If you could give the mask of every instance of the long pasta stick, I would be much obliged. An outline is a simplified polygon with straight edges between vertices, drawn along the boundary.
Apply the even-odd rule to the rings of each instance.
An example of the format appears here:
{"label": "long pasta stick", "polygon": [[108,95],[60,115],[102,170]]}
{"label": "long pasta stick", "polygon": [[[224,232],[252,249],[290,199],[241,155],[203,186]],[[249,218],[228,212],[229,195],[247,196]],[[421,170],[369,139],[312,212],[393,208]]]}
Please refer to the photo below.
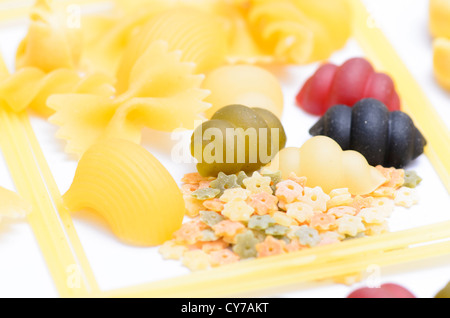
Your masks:
{"label": "long pasta stick", "polygon": [[239,295],[244,296],[249,295],[276,287],[283,286],[292,286],[307,282],[330,279],[337,276],[346,275],[363,271],[374,266],[387,266],[391,265],[402,264],[424,258],[432,258],[440,256],[447,255],[450,248],[450,241],[432,244],[429,246],[425,246],[389,251],[383,253],[367,255],[326,263],[322,263],[316,266],[304,270],[300,267],[287,270],[281,268],[281,275],[274,275],[274,271],[260,272],[258,279],[240,281],[233,285],[224,282],[217,286],[208,285],[210,289],[193,286],[181,292],[172,290],[167,293],[157,291],[153,297],[227,297]]}
{"label": "long pasta stick", "polygon": [[29,120],[29,118],[25,112],[21,112],[18,116],[26,135],[32,150],[35,156],[36,162],[39,167],[44,181],[61,219],[62,224],[68,237],[82,270],[86,280],[87,280],[92,292],[98,292],[99,290],[95,277],[81,243],[77,234],[71,217],[70,212],[63,202],[61,194],[49,167]]}
{"label": "long pasta stick", "polygon": [[[4,130],[1,142],[1,147],[17,187],[24,197],[28,196],[30,202],[34,200],[34,204],[46,209],[39,212],[35,211],[33,213],[40,213],[38,217],[31,216],[30,223],[35,233],[52,271],[58,290],[64,296],[72,296],[89,292],[98,292],[99,289],[88,261],[80,242],[68,210],[63,203],[61,195],[35,135],[26,112],[18,113],[20,114],[10,112],[4,102],[0,102],[0,110],[2,114],[0,121]],[[8,76],[9,72],[3,60],[0,55],[0,75]],[[56,241],[42,233],[45,225],[48,231],[59,236]],[[67,289],[68,275],[72,275],[73,281],[71,285],[73,288]],[[78,286],[77,282],[78,278],[86,283],[82,286]],[[67,271],[65,279],[63,270]],[[70,254],[63,252],[70,250]],[[18,158],[24,158],[19,162]]]}
{"label": "long pasta stick", "polygon": [[47,187],[42,177],[41,172],[35,161],[35,155],[31,149],[25,132],[17,115],[8,111],[5,104],[0,102],[0,125],[2,130],[0,140],[2,150],[19,194],[32,204],[33,210],[27,217],[38,242],[56,286],[57,290],[62,297],[75,297],[84,296],[93,291],[91,286],[88,286],[76,256],[65,232],[54,203],[49,195]]}
{"label": "long pasta stick", "polygon": [[[217,297],[244,292],[254,292],[265,288],[285,286],[293,282],[298,283],[339,276],[364,270],[368,264],[389,265],[410,261],[424,259],[428,257],[450,254],[450,242],[429,244],[422,248],[414,245],[446,239],[450,239],[450,221],[398,232],[388,233],[379,236],[362,238],[331,245],[313,248],[293,253],[236,263],[207,271],[197,272],[187,275],[109,292],[104,295],[116,297],[193,297]],[[295,282],[292,277],[299,277]],[[359,264],[356,268],[354,264]],[[228,288],[228,292],[223,291]]]}
{"label": "long pasta stick", "polygon": [[379,28],[367,25],[370,15],[361,0],[349,0],[353,10],[354,32],[354,36],[370,60],[376,65],[391,75],[401,96],[402,102],[402,110],[409,114],[424,135],[427,140],[427,144],[425,152],[430,161],[439,175],[446,189],[450,192],[450,131],[439,116],[420,86],[415,80],[397,53],[383,33]]}

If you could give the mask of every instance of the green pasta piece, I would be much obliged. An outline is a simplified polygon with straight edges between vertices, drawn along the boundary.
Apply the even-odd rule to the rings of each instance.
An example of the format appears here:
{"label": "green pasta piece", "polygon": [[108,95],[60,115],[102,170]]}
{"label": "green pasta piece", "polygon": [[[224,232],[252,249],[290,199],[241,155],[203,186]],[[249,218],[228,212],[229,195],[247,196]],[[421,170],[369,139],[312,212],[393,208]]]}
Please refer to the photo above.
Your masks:
{"label": "green pasta piece", "polygon": [[221,196],[226,189],[237,188],[241,186],[237,183],[237,176],[234,174],[228,175],[224,174],[226,173],[220,172],[215,180],[211,181],[210,186],[211,188],[220,190],[219,191],[219,196],[220,194]]}
{"label": "green pasta piece", "polygon": [[265,229],[265,234],[274,236],[279,237],[286,235],[289,230],[289,227],[278,224],[275,224]]}
{"label": "green pasta piece", "polygon": [[201,188],[203,189],[199,189],[192,192],[191,195],[195,198],[202,201],[214,198],[220,193],[220,190],[219,189],[211,188]]}
{"label": "green pasta piece", "polygon": [[222,215],[216,212],[212,211],[200,211],[199,213],[201,221],[211,227],[217,224],[223,220],[225,219]]}
{"label": "green pasta piece", "polygon": [[411,188],[415,188],[418,184],[419,185],[422,180],[422,179],[420,176],[419,177],[415,171],[405,171],[404,181],[403,186]]}
{"label": "green pasta piece", "polygon": [[248,228],[258,230],[265,230],[269,227],[274,225],[277,222],[269,215],[261,215],[263,216],[258,215],[254,215],[249,219],[248,224]]}
{"label": "green pasta piece", "polygon": [[232,248],[235,253],[238,254],[241,259],[243,259],[252,258],[257,256],[256,244],[260,241],[256,238],[251,230],[246,231],[246,232],[236,235],[236,243]]}

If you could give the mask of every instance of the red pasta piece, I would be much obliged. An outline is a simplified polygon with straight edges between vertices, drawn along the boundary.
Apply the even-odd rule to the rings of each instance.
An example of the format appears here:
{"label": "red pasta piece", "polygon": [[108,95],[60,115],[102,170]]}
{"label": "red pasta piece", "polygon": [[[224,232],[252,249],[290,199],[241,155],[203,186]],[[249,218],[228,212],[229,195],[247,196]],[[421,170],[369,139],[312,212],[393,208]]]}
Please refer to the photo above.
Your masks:
{"label": "red pasta piece", "polygon": [[307,112],[316,115],[322,115],[332,106],[339,104],[353,105],[359,100],[365,98],[374,98],[379,100],[385,104],[390,111],[400,110],[400,99],[396,91],[394,83],[390,76],[386,74],[376,72],[370,63],[365,58],[351,58],[339,66],[329,63],[323,64],[305,83],[299,92],[296,97],[297,104]]}

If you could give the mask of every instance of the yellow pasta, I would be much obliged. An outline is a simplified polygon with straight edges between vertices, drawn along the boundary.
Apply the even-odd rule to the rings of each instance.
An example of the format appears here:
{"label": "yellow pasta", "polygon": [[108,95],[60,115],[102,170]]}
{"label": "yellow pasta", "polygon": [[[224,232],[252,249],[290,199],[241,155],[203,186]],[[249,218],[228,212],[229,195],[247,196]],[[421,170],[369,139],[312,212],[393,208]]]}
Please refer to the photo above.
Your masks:
{"label": "yellow pasta", "polygon": [[67,152],[81,155],[85,150],[98,141],[107,138],[116,137],[140,143],[141,138],[141,132],[144,127],[165,131],[170,131],[179,128],[193,129],[196,120],[201,119],[200,114],[208,108],[209,104],[203,101],[209,92],[200,88],[204,76],[192,74],[194,66],[190,63],[181,63],[179,52],[169,52],[167,43],[163,41],[157,41],[152,43],[131,69],[129,85],[125,91],[112,97],[101,96],[97,94],[54,94],[47,101],[48,106],[57,112],[48,119],[53,123],[59,126],[58,136],[67,140]]}
{"label": "yellow pasta", "polygon": [[82,67],[87,70],[92,72],[101,71],[107,74],[115,76],[122,54],[135,33],[153,16],[174,6],[173,1],[161,0],[152,1],[146,5],[134,6],[140,2],[142,5],[149,0],[139,1],[131,1],[132,6],[129,8],[123,6],[131,3],[121,1],[115,2],[117,8],[111,12],[103,14],[96,14],[86,15],[82,17],[81,23],[85,45],[82,58]]}
{"label": "yellow pasta", "polygon": [[279,81],[274,75],[264,68],[254,65],[228,65],[220,67],[208,73],[205,78],[202,87],[210,91],[210,95],[205,100],[213,106],[206,112],[206,116],[209,118],[221,107],[233,104],[241,104],[250,107],[254,107],[265,108],[281,118],[283,110],[284,104],[283,92]]}
{"label": "yellow pasta", "polygon": [[227,44],[225,30],[223,25],[214,14],[209,13],[189,7],[178,7],[173,9],[167,10],[149,20],[139,33],[132,39],[125,51],[117,73],[118,82],[117,87],[119,93],[124,92],[129,84],[130,78],[130,71],[140,56],[154,41],[159,40],[167,41],[170,50],[180,50],[182,55],[181,61],[195,63],[195,72],[200,73],[212,69],[224,63],[225,59]]}
{"label": "yellow pasta", "polygon": [[63,196],[63,200],[70,210],[74,212],[87,209],[103,217],[110,226],[114,234],[123,241],[135,245],[151,246],[161,244],[171,238],[173,234],[181,225],[185,210],[182,194],[177,184],[165,167],[149,152],[143,147],[134,143],[118,139],[109,139],[94,145],[83,155],[78,164],[73,182],[69,189]]}
{"label": "yellow pasta", "polygon": [[450,1],[446,0],[429,0],[429,27],[432,37],[443,37],[450,38]]}
{"label": "yellow pasta", "polygon": [[374,167],[370,166],[367,161],[360,153],[351,150],[343,151],[337,143],[329,137],[323,136],[316,136],[305,142],[300,148],[290,147],[281,150],[267,168],[268,170],[281,171],[284,179],[292,172],[299,176],[306,176],[308,187],[314,187],[319,186],[327,193],[334,189],[347,188],[350,193],[354,195],[361,195],[370,193],[381,185],[386,182],[386,178]]}
{"label": "yellow pasta", "polygon": [[28,31],[25,38],[21,42],[16,53],[16,68],[19,69],[23,67],[36,67],[45,72],[49,72],[59,68],[77,68],[82,51],[82,36],[80,28],[75,26],[71,25],[72,21],[65,11],[52,5],[52,2],[48,0],[37,0],[30,13],[30,23]]}
{"label": "yellow pasta", "polygon": [[87,75],[80,75],[77,71],[70,69],[57,69],[46,73],[40,69],[35,67],[25,67],[12,74],[6,76],[0,80],[0,96],[13,111],[19,112],[28,108],[45,117],[50,116],[54,111],[46,106],[47,99],[50,95],[66,93],[95,94],[106,98],[114,94],[114,89],[113,85],[114,79],[108,76],[99,73]]}
{"label": "yellow pasta", "polygon": [[320,1],[298,0],[294,1],[288,0],[254,0],[250,9],[248,19],[254,33],[260,44],[268,53],[273,55],[279,60],[290,63],[304,63],[326,59],[336,50],[343,47],[351,33],[351,12],[346,0],[330,0]]}
{"label": "yellow pasta", "polygon": [[433,41],[433,69],[435,77],[438,83],[445,89],[450,91],[450,38],[445,38],[441,37],[443,38],[438,38]]}

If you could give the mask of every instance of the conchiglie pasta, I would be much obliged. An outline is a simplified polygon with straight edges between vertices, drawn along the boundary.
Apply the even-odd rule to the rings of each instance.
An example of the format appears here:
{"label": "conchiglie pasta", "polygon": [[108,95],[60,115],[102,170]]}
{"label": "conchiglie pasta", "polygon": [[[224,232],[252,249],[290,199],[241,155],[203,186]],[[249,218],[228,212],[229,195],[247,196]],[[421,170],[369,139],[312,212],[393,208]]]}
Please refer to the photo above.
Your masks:
{"label": "conchiglie pasta", "polygon": [[299,148],[292,147],[283,149],[279,152],[272,162],[266,168],[269,170],[280,170],[285,179],[292,172],[299,176],[305,176],[307,179],[307,185],[311,187],[319,186],[327,193],[334,189],[343,188],[348,188],[350,193],[354,195],[364,195],[372,192],[386,181],[385,177],[374,167],[369,165],[367,161],[360,153],[351,150],[343,151],[339,144],[329,137],[323,136],[317,136],[308,140]]}
{"label": "conchiglie pasta", "polygon": [[236,104],[241,104],[250,107],[254,107],[265,108],[281,118],[284,102],[282,88],[277,78],[267,70],[261,67],[254,65],[230,65],[222,66],[214,70],[207,74],[203,83],[202,87],[210,91],[210,95],[204,99],[213,106],[206,111],[208,119],[220,108],[227,105]]}
{"label": "conchiglie pasta", "polygon": [[63,199],[68,208],[72,211],[88,210],[104,218],[110,226],[113,233],[121,240],[130,244],[144,246],[152,246],[160,244],[171,238],[173,232],[177,230],[181,225],[185,210],[184,201],[179,187],[165,167],[150,153],[143,147],[134,143],[118,139],[112,139],[103,141],[94,145],[83,155],[78,164],[73,182],[67,192],[63,195]]}
{"label": "conchiglie pasta", "polygon": [[45,72],[49,72],[61,68],[77,68],[79,63],[83,47],[82,33],[79,27],[71,26],[69,18],[65,12],[51,5],[51,2],[47,0],[37,0],[30,14],[30,18],[31,22],[25,37],[21,42],[16,53],[16,68],[19,69],[23,67],[36,67]]}
{"label": "conchiglie pasta", "polygon": [[164,11],[150,19],[138,34],[134,37],[126,48],[120,64],[117,75],[118,81],[117,88],[119,93],[124,91],[129,84],[130,70],[151,43],[158,40],[163,40],[167,42],[171,51],[179,49],[182,53],[181,61],[195,63],[197,73],[201,73],[214,68],[224,63],[227,50],[227,40],[224,27],[216,15],[192,8],[186,7],[181,7]]}

